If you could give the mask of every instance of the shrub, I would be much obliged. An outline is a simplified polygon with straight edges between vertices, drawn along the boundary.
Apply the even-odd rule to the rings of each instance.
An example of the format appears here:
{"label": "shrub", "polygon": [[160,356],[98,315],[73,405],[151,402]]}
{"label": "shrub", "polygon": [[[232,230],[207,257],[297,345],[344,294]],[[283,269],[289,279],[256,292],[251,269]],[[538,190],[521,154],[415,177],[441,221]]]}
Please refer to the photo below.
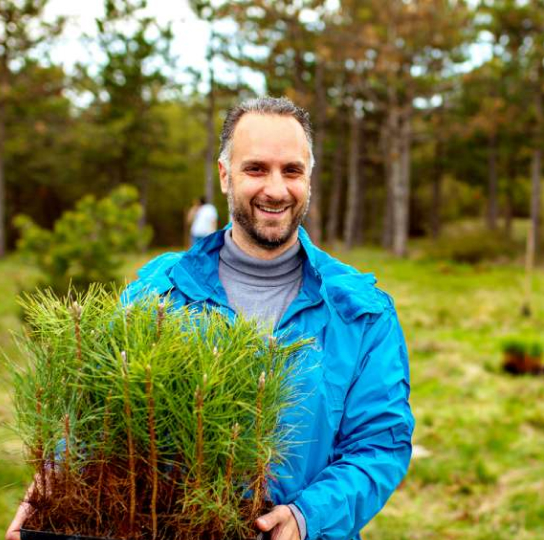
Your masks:
{"label": "shrub", "polygon": [[444,237],[430,244],[426,252],[429,257],[437,259],[448,260],[461,263],[474,264],[488,260],[510,259],[522,252],[522,247],[515,242],[506,238],[498,233],[494,233],[489,231],[475,230]]}
{"label": "shrub", "polygon": [[511,337],[504,340],[502,344],[502,349],[503,353],[521,356],[529,356],[534,358],[538,358],[542,356],[543,348],[541,343],[533,340],[529,340],[522,338]]}
{"label": "shrub", "polygon": [[530,373],[531,374],[540,374],[543,370],[541,360],[543,349],[542,345],[539,341],[526,339],[519,337],[512,337],[505,340],[502,345],[503,357],[503,366],[504,370],[510,373],[518,375]]}
{"label": "shrub", "polygon": [[14,362],[11,367],[18,432],[26,447],[30,463],[36,471],[35,487],[29,501],[34,510],[24,527],[61,533],[119,538],[238,539],[254,537],[253,522],[267,506],[267,474],[271,466],[283,458],[291,431],[278,421],[284,408],[295,405],[295,388],[288,381],[305,342],[287,344],[265,337],[254,322],[238,319],[232,323],[217,312],[196,313],[190,309],[172,310],[169,303],[155,297],[122,308],[116,295],[107,294],[104,288],[92,286],[84,296],[78,296],[76,302],[58,298],[48,291],[24,298],[28,330],[18,339],[27,363]]}
{"label": "shrub", "polygon": [[138,201],[137,189],[123,184],[108,196],[98,201],[93,195],[86,196],[77,203],[74,210],[65,212],[55,224],[53,230],[47,230],[40,227],[27,216],[23,215],[16,216],[14,223],[21,235],[17,245],[17,250],[39,267],[43,274],[44,284],[51,287],[58,292],[66,292],[70,284],[77,289],[85,289],[93,282],[109,283],[115,281],[122,254],[144,248],[150,240],[151,232],[149,228],[142,230],[139,226],[139,221],[142,215],[142,208]]}

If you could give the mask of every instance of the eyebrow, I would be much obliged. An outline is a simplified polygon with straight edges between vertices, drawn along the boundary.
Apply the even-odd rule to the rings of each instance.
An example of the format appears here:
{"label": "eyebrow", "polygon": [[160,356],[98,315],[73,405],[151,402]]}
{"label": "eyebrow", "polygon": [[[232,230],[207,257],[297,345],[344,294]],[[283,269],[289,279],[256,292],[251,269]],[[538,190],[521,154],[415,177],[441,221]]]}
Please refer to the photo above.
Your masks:
{"label": "eyebrow", "polygon": [[[244,160],[241,164],[241,168],[251,165],[256,165],[261,166],[268,167],[268,163],[265,161],[257,159],[250,159]],[[302,161],[293,161],[289,162],[282,166],[282,168],[289,167],[296,167],[300,168],[304,170],[306,169],[306,164]]]}

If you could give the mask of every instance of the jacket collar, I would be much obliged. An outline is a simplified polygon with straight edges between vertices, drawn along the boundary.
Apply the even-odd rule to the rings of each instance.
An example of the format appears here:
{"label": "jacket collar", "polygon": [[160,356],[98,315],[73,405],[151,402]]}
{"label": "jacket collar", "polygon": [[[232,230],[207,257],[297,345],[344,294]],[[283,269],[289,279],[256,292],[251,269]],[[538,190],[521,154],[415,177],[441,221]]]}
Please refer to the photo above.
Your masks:
{"label": "jacket collar", "polygon": [[206,237],[198,242],[188,250],[180,260],[172,269],[170,274],[170,278],[184,295],[193,301],[203,301],[211,298],[214,294],[218,284],[220,285],[218,273],[219,256],[219,252],[224,242],[224,235],[227,227]]}
{"label": "jacket collar", "polygon": [[[177,264],[173,267],[169,276],[181,292],[192,301],[201,301],[212,300],[221,305],[227,305],[228,303],[225,291],[221,284],[218,271],[219,263],[219,252],[224,243],[224,236],[231,227],[230,223],[226,227],[204,238],[187,251]],[[312,243],[308,234],[303,227],[299,227],[298,236],[306,258],[303,277],[303,292],[307,302],[313,304],[322,300],[320,293],[321,283],[321,277],[316,267],[318,250]]]}

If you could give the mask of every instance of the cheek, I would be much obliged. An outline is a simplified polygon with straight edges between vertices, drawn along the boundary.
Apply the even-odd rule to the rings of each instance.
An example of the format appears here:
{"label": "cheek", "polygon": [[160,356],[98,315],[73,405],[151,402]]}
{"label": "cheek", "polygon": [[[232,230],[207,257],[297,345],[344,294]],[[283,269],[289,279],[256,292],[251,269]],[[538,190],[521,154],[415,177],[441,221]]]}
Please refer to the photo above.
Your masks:
{"label": "cheek", "polygon": [[306,182],[302,184],[298,184],[291,187],[291,192],[292,196],[296,198],[297,200],[302,201],[307,199],[309,195],[309,186]]}
{"label": "cheek", "polygon": [[244,202],[249,203],[257,196],[259,192],[259,187],[251,183],[246,183],[241,185],[238,191],[237,190],[237,195],[238,199]]}

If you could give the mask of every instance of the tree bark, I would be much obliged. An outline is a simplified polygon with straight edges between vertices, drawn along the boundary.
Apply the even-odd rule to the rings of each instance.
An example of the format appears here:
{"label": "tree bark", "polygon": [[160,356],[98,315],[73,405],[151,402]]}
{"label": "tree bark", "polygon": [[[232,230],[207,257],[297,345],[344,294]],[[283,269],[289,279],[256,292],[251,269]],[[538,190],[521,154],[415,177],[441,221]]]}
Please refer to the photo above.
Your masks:
{"label": "tree bark", "polygon": [[488,141],[488,195],[487,218],[487,227],[491,230],[496,230],[498,217],[498,186],[497,163],[497,139],[495,134],[491,134]]}
{"label": "tree bark", "polygon": [[[6,254],[6,213],[5,190],[5,163],[4,159],[5,139],[5,105],[2,96],[0,95],[0,258],[3,258]],[[0,93],[2,92],[2,83],[0,80]]]}
{"label": "tree bark", "polygon": [[392,248],[392,240],[393,234],[392,230],[393,218],[392,176],[390,157],[389,136],[388,122],[386,122],[382,128],[381,133],[381,140],[382,152],[384,163],[385,185],[385,190],[383,219],[381,239],[381,243],[383,248],[388,250]]}
{"label": "tree bark", "polygon": [[315,244],[320,245],[322,241],[322,214],[321,210],[322,198],[322,189],[323,153],[325,132],[326,114],[326,101],[325,88],[323,78],[323,64],[317,57],[316,61],[315,84],[316,96],[317,98],[316,103],[314,153],[315,163],[311,178],[312,192],[308,220],[309,233]]}
{"label": "tree bark", "polygon": [[364,123],[360,119],[358,128],[359,132],[358,136],[359,138],[358,163],[357,170],[359,187],[358,188],[359,207],[355,221],[355,228],[354,243],[361,246],[366,239],[364,226],[365,226],[366,217],[365,209],[366,187],[365,156],[365,140]]}
{"label": "tree bark", "polygon": [[401,122],[399,134],[400,152],[399,182],[393,184],[394,223],[393,246],[393,251],[396,256],[403,257],[407,255],[407,246],[409,227],[410,180],[411,156],[411,106],[406,105],[401,115]]}
{"label": "tree bark", "polygon": [[6,129],[6,100],[8,88],[8,69],[7,58],[4,53],[0,58],[0,259],[6,255],[6,203],[5,170],[5,151]]}
{"label": "tree bark", "polygon": [[443,142],[438,140],[435,147],[435,161],[434,174],[432,186],[431,226],[431,232],[432,238],[436,240],[440,237],[442,226],[442,217],[441,212],[442,208],[443,188],[443,175],[444,171],[443,152]]}
{"label": "tree bark", "polygon": [[535,111],[535,134],[532,153],[531,172],[531,219],[533,231],[534,259],[538,260],[541,237],[540,224],[541,226],[541,187],[542,165],[542,149],[544,122],[542,91],[542,82],[544,79],[544,69],[540,61],[536,70],[536,78],[535,99],[534,103]]}
{"label": "tree bark", "polygon": [[535,148],[532,152],[531,175],[531,220],[534,238],[533,239],[533,243],[535,251],[534,258],[538,258],[538,253],[540,238],[540,226],[541,218],[540,214],[541,202],[541,180],[542,158],[542,152],[540,148]]}
{"label": "tree bark", "polygon": [[410,176],[411,117],[411,106],[406,104],[403,108],[392,105],[388,112],[389,165],[390,169],[391,204],[392,220],[392,251],[398,257],[404,257],[407,252],[407,246],[409,222]]}
{"label": "tree bark", "polygon": [[213,66],[213,52],[210,44],[208,55],[209,77],[209,86],[207,109],[206,116],[207,144],[205,162],[205,195],[208,203],[214,204],[214,174],[215,168],[214,157],[216,141],[214,120],[215,112],[215,86]]}
{"label": "tree bark", "polygon": [[508,181],[507,188],[505,192],[504,219],[504,235],[508,238],[512,238],[513,212],[513,196],[512,189],[510,185],[515,182],[515,177],[511,174]]}
{"label": "tree bark", "polygon": [[[149,175],[146,169],[140,172],[139,182],[138,180],[139,187],[140,203],[142,207],[142,214],[139,220],[139,229],[143,230],[147,224],[148,211],[149,197]],[[145,249],[142,245],[142,249],[145,250]]]}
{"label": "tree bark", "polygon": [[360,209],[360,187],[358,166],[359,164],[359,148],[360,120],[355,105],[354,105],[351,112],[350,121],[350,133],[348,165],[347,208],[344,229],[344,239],[346,249],[351,249],[355,242],[357,219],[357,214]]}
{"label": "tree bark", "polygon": [[[379,177],[383,169],[379,167],[379,173],[378,168],[375,164],[372,168],[372,172],[367,181],[366,198],[373,202],[367,206],[366,230],[368,231],[366,235],[366,240],[374,244],[379,245],[382,239],[382,228],[379,224],[383,209],[377,203],[383,195],[381,191],[383,184],[383,178]],[[369,231],[371,234],[370,239],[368,235]]]}
{"label": "tree bark", "polygon": [[339,117],[339,124],[337,144],[335,148],[332,174],[331,187],[329,198],[329,207],[327,225],[327,242],[332,245],[337,241],[340,221],[340,212],[341,198],[343,190],[343,162],[345,151],[342,135],[343,129],[342,113],[340,110]]}

